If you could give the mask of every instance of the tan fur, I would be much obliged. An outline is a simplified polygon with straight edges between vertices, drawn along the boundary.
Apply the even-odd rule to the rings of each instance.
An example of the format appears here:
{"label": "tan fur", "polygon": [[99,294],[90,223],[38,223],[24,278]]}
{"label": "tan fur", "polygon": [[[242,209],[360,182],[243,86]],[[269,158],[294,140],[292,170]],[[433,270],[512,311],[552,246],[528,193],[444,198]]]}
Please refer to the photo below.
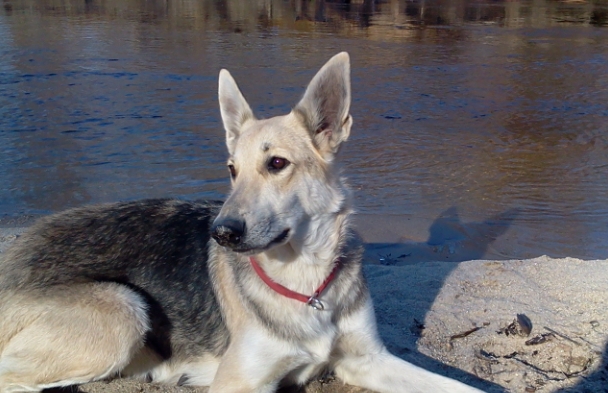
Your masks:
{"label": "tan fur", "polygon": [[105,378],[124,368],[130,361],[133,354],[143,346],[142,336],[149,327],[145,314],[145,305],[138,295],[116,284],[110,283],[76,285],[64,288],[51,294],[43,292],[24,295],[18,293],[3,297],[0,312],[3,317],[0,327],[2,333],[2,361],[0,365],[0,384],[7,392],[20,387],[33,389],[42,384],[47,387],[62,386],[66,380],[76,383]]}

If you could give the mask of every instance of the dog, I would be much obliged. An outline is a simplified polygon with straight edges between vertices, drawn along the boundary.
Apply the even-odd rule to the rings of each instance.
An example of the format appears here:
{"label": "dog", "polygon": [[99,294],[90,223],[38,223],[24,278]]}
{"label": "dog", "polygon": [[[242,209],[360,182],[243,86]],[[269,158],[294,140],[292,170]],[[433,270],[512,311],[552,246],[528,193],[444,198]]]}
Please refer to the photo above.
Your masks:
{"label": "dog", "polygon": [[349,112],[351,97],[349,55],[343,52],[330,59],[313,78],[298,105],[287,115],[257,120],[228,70],[219,73],[219,102],[229,156],[228,165],[232,189],[225,203],[168,199],[143,200],[77,208],[39,219],[5,254],[0,265],[0,392],[36,392],[48,388],[74,385],[121,376],[169,384],[210,386],[211,393],[273,392],[283,385],[300,385],[329,371],[346,383],[380,392],[459,393],[481,391],[456,381],[427,371],[389,354],[379,338],[371,298],[362,273],[362,242],[351,228],[351,195],[334,162],[340,146],[348,139],[353,121]]}

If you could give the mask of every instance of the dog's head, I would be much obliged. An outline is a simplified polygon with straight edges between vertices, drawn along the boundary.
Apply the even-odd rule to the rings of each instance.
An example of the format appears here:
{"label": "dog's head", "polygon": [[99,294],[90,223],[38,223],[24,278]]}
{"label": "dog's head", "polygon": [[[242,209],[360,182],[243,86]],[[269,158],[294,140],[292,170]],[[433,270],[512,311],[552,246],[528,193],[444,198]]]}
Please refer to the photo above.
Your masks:
{"label": "dog's head", "polygon": [[322,215],[339,213],[344,207],[346,192],[332,163],[341,143],[348,138],[352,122],[349,110],[351,97],[350,90],[350,67],[348,54],[343,52],[330,59],[315,76],[308,86],[302,99],[288,115],[259,120],[254,115],[229,72],[223,69],[219,76],[219,101],[229,155],[228,166],[232,184],[232,191],[213,224],[212,236],[221,245],[238,252],[257,253],[289,242],[298,243],[305,242],[311,220]]}

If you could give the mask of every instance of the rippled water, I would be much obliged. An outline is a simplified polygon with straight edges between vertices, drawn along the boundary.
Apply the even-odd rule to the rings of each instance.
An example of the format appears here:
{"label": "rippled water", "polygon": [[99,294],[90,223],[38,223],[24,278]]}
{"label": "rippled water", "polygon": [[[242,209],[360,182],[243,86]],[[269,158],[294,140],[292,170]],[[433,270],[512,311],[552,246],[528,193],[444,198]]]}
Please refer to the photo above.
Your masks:
{"label": "rippled water", "polygon": [[356,192],[358,210],[369,219],[387,218],[405,240],[433,242],[432,223],[445,222],[459,235],[444,234],[444,238],[496,236],[494,227],[504,227],[488,253],[499,258],[542,255],[608,258],[608,3],[597,1],[411,1],[341,2],[277,1],[11,1],[4,1],[0,16],[0,212],[9,216],[56,211],[85,203],[165,196],[191,198],[224,196],[228,189],[225,148],[216,99],[218,69],[229,68],[258,116],[267,117],[288,112],[316,71],[332,54],[345,49],[352,55],[354,135],[343,150],[344,170]]}

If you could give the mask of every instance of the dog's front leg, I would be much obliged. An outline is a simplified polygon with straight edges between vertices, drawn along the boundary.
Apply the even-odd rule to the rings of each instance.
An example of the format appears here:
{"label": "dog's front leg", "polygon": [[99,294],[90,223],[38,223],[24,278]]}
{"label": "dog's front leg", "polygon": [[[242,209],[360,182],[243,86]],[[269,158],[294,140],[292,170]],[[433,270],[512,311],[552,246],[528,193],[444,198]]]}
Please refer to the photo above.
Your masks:
{"label": "dog's front leg", "polygon": [[407,362],[389,353],[380,340],[377,331],[372,302],[370,297],[366,304],[359,310],[339,322],[340,336],[338,340],[336,350],[337,358],[332,361],[336,375],[346,383],[380,392],[391,393],[478,393],[482,391],[443,376],[428,371]]}
{"label": "dog's front leg", "polygon": [[209,393],[270,393],[275,392],[281,379],[290,371],[301,364],[290,345],[270,336],[270,333],[261,328],[249,326],[247,330],[239,334],[232,334],[231,342],[226,352],[222,357],[217,373],[210,387]]}

